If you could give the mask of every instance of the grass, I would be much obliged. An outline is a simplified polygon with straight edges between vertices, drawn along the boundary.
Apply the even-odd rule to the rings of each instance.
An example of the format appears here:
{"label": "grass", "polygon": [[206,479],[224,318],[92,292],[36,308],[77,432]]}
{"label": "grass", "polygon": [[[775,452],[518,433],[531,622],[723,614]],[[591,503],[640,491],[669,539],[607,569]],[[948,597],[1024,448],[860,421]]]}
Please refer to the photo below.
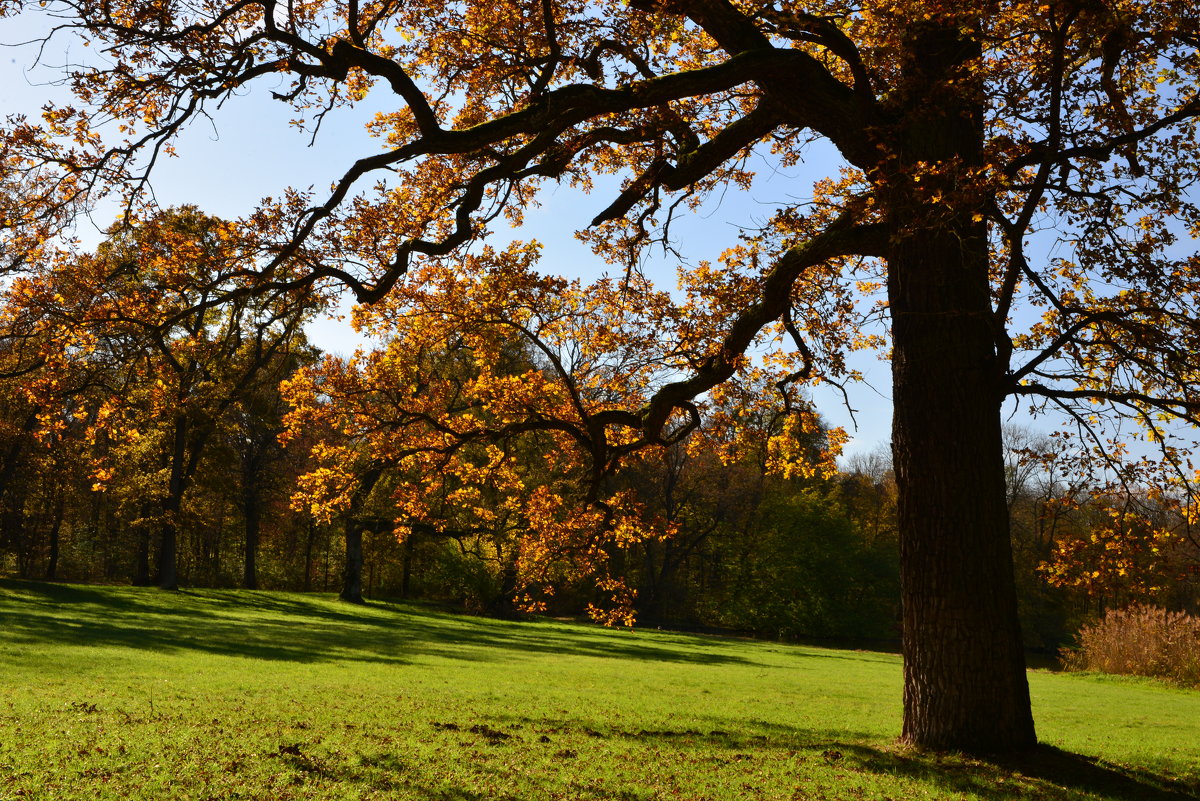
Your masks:
{"label": "grass", "polygon": [[951,755],[922,755],[897,747],[901,667],[895,655],[822,649],[651,631],[613,631],[549,621],[514,623],[436,613],[416,606],[379,603],[359,609],[322,596],[240,591],[163,591],[0,581],[0,799],[441,799],[445,801],[565,799],[955,799],[1146,800],[1200,798],[1200,694],[1139,680],[1034,672],[1031,682],[1043,748],[1018,760],[987,762]]}

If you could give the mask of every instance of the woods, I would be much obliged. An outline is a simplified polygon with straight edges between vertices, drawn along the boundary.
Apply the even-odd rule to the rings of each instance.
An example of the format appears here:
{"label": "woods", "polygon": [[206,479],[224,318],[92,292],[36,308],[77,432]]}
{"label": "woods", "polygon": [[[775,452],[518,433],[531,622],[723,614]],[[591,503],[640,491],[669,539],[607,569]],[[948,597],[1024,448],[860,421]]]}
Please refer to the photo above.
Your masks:
{"label": "woods", "polygon": [[[296,470],[313,525],[340,526],[349,542],[392,521],[403,549],[422,536],[469,538],[479,555],[506,564],[498,584],[534,610],[548,588],[588,576],[607,594],[619,620],[633,589],[616,564],[639,549],[650,574],[668,568],[667,542],[705,541],[669,499],[657,511],[632,488],[632,473],[675,448],[722,451],[722,465],[736,464],[758,448],[763,468],[795,480],[828,474],[838,432],[826,432],[823,455],[804,447],[819,428],[804,389],[818,383],[847,385],[847,355],[864,348],[889,348],[905,682],[904,741],[923,749],[1020,750],[1036,743],[1024,665],[1001,410],[1014,401],[1038,414],[1057,413],[1067,423],[1057,452],[1043,454],[1043,471],[1072,468],[1086,507],[1119,548],[1140,538],[1189,541],[1193,476],[1187,429],[1198,422],[1194,354],[1200,349],[1194,245],[1200,215],[1191,193],[1197,173],[1199,24],[1188,2],[1137,0],[1036,5],[896,0],[851,6],[840,3],[51,2],[49,42],[79,35],[102,57],[67,69],[74,104],[48,106],[41,121],[11,118],[4,132],[4,241],[15,290],[83,315],[62,350],[35,348],[43,319],[15,303],[7,339],[14,378],[36,369],[45,398],[73,398],[56,366],[119,344],[91,338],[87,313],[125,281],[120,264],[92,265],[61,236],[64,224],[83,207],[118,202],[127,227],[152,211],[146,182],[182,132],[224,100],[269,79],[273,96],[307,126],[386,95],[390,108],[368,123],[377,150],[350,155],[330,192],[263,186],[264,201],[232,224],[222,254],[198,280],[168,270],[162,282],[184,281],[161,301],[156,284],[136,295],[150,306],[101,312],[140,320],[149,354],[120,359],[156,372],[145,406],[160,428],[153,485],[130,496],[159,537],[158,583],[173,587],[174,539],[214,431],[207,421],[239,403],[295,332],[292,313],[333,286],[362,302],[361,325],[384,334],[384,348],[340,364],[335,359],[288,380],[295,435],[310,437],[316,466]],[[681,265],[678,291],[651,285],[638,266],[653,246],[671,243],[670,221],[751,183],[755,163],[790,168],[827,142],[841,160],[828,164],[802,200],[778,203],[764,219],[747,221],[723,253]],[[598,178],[620,177],[580,236],[622,276],[584,287],[537,265],[536,246],[495,243],[498,226],[517,225],[556,181],[591,190]],[[100,430],[88,416],[122,421],[123,410],[54,410],[52,425],[35,392],[14,401],[13,439]],[[248,348],[246,365],[217,375],[197,347]],[[234,337],[199,337],[204,314],[239,315]],[[103,447],[134,449],[143,427],[115,424]],[[79,302],[55,286],[55,271],[78,271]],[[805,509],[793,497],[777,513],[802,528]],[[1083,549],[1052,537],[1055,557],[1069,564]],[[655,554],[651,531],[679,529]],[[1078,583],[1069,566],[1054,581]]]}

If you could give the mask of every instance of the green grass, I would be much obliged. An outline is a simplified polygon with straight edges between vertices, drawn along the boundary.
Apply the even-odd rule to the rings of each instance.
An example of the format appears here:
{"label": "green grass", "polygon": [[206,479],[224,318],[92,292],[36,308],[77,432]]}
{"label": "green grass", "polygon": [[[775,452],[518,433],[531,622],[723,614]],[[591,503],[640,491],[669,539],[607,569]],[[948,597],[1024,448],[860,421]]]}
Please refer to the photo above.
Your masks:
{"label": "green grass", "polygon": [[1179,799],[1200,797],[1200,694],[1142,681],[1035,672],[1031,676],[1040,736],[1048,746],[1019,760],[998,762],[919,754],[894,746],[900,715],[900,664],[894,655],[812,648],[651,631],[615,631],[548,621],[513,623],[443,614],[408,605],[346,606],[324,596],[238,591],[164,592],[142,589],[4,582],[0,582],[0,799],[444,799],[448,801],[528,799],[1018,799]]}

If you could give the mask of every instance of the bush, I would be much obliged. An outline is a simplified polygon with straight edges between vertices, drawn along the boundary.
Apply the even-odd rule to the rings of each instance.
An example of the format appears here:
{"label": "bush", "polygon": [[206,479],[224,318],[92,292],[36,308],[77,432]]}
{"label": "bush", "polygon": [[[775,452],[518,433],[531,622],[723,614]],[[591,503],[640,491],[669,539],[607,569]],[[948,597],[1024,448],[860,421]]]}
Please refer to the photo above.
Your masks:
{"label": "bush", "polygon": [[1122,610],[1109,611],[1101,621],[1081,628],[1078,648],[1064,652],[1064,666],[1069,670],[1088,670],[1108,673],[1157,677],[1190,686],[1200,686],[1200,618],[1147,605],[1134,605]]}

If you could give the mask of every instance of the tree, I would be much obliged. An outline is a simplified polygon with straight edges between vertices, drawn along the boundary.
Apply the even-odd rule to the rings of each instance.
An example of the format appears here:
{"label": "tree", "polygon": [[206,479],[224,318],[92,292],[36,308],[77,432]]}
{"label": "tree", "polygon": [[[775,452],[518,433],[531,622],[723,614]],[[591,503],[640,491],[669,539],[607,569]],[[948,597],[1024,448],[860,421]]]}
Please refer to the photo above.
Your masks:
{"label": "tree", "polygon": [[[60,207],[110,188],[136,195],[155,159],[186,124],[261,79],[312,124],[371,93],[393,93],[398,107],[370,123],[383,147],[354,161],[327,197],[292,192],[247,218],[260,233],[282,236],[245,292],[335,278],[368,303],[385,297],[416,260],[453,259],[501,213],[517,223],[547,179],[589,185],[600,174],[621,174],[624,188],[596,217],[586,236],[599,253],[630,267],[677,215],[730,185],[745,185],[752,152],[793,166],[814,138],[831,143],[845,161],[814,187],[812,204],[788,203],[724,254],[719,268],[702,262],[683,277],[693,293],[676,318],[702,352],[640,407],[605,420],[617,448],[661,441],[694,400],[732,377],[759,336],[787,333],[800,379],[841,381],[846,350],[862,345],[860,292],[884,294],[893,372],[893,442],[901,546],[905,672],[904,740],[921,747],[1008,751],[1035,743],[1016,609],[1006,511],[1000,413],[1005,398],[1038,398],[1089,423],[1096,405],[1162,433],[1160,415],[1196,422],[1197,388],[1189,357],[1200,348],[1200,260],[1171,246],[1200,223],[1187,193],[1196,179],[1200,23],[1189,0],[1065,0],[1036,4],[935,0],[814,1],[800,5],[716,0],[424,2],[206,2],[184,6],[131,0],[74,0],[49,6],[105,55],[104,63],[72,69],[75,106],[49,108],[42,129],[14,121],[5,160],[30,180],[65,175],[39,196]],[[286,270],[302,248],[327,257],[303,276]],[[5,0],[4,13],[17,13],[26,0]],[[114,119],[111,141],[99,126]]]}
{"label": "tree", "polygon": [[[239,401],[247,400],[271,367],[278,367],[295,345],[313,300],[306,292],[281,292],[243,297],[218,305],[208,302],[252,256],[232,225],[200,213],[194,206],[164,211],[115,228],[94,255],[59,254],[42,275],[19,285],[20,302],[43,311],[51,330],[59,332],[60,358],[78,373],[99,375],[106,391],[89,423],[110,433],[109,447],[97,455],[96,475],[100,485],[123,483],[128,504],[139,508],[145,559],[139,558],[137,581],[148,579],[149,523],[158,529],[157,585],[169,590],[178,587],[178,533],[186,496],[212,440]],[[53,376],[41,386],[43,405],[50,406],[61,390]]]}
{"label": "tree", "polygon": [[724,582],[729,588],[719,594],[722,624],[772,637],[828,637],[846,640],[892,639],[895,635],[899,590],[896,552],[885,543],[871,543],[851,520],[831,484],[806,487],[784,485],[774,488],[757,511],[749,535],[731,555]]}
{"label": "tree", "polygon": [[[628,301],[641,312],[666,308],[665,297],[643,280],[602,280],[587,286],[530,273],[537,248],[513,247],[500,252],[489,248],[452,269],[430,266],[359,318],[385,346],[347,361],[332,358],[288,384],[290,431],[329,431],[313,448],[315,467],[303,478],[298,499],[324,518],[359,512],[364,475],[377,477],[383,466],[396,471],[392,499],[396,530],[405,539],[416,534],[453,540],[496,573],[494,597],[483,599],[494,610],[524,598],[527,606],[538,606],[536,587],[550,587],[549,575],[599,575],[616,597],[631,597],[605,569],[613,550],[624,548],[655,526],[636,524],[638,505],[630,493],[609,484],[613,473],[642,452],[645,443],[606,440],[606,420],[641,402],[663,368],[650,343],[657,330],[620,309]],[[609,619],[624,619],[627,613],[621,600]]]}
{"label": "tree", "polygon": [[227,452],[234,454],[239,470],[240,485],[236,504],[242,513],[244,532],[242,586],[248,589],[258,589],[257,557],[262,533],[263,513],[271,497],[280,493],[295,476],[287,470],[287,457],[278,438],[284,432],[283,419],[287,407],[279,388],[281,382],[296,372],[301,366],[314,360],[315,354],[304,348],[300,342],[293,342],[287,350],[269,354],[267,363],[239,392],[237,402],[230,411],[228,423],[220,431]]}
{"label": "tree", "polygon": [[[631,549],[634,563],[625,568],[636,576],[638,620],[651,623],[716,625],[744,630],[756,628],[756,622],[730,608],[749,598],[740,575],[754,571],[750,564],[776,532],[764,523],[764,505],[821,484],[836,472],[834,458],[839,452],[844,431],[824,426],[804,397],[782,398],[771,385],[779,379],[759,371],[707,397],[701,426],[683,442],[651,451],[619,472],[613,480],[619,485],[632,487],[646,507],[646,518],[657,517],[666,536],[648,538]],[[764,625],[757,630],[779,637],[786,627]]]}
{"label": "tree", "polygon": [[1087,475],[1086,480],[1051,486],[1042,502],[1041,517],[1048,522],[1038,570],[1046,584],[1072,594],[1087,618],[1099,618],[1108,610],[1138,604],[1150,604],[1187,610],[1195,604],[1195,595],[1189,592],[1190,576],[1194,574],[1200,545],[1192,529],[1195,518],[1194,489],[1177,482],[1172,464],[1141,457],[1123,459],[1119,473],[1110,469],[1110,446],[1094,445],[1090,449],[1062,452],[1060,434],[1059,449],[1045,448],[1033,460],[1045,474]]}

